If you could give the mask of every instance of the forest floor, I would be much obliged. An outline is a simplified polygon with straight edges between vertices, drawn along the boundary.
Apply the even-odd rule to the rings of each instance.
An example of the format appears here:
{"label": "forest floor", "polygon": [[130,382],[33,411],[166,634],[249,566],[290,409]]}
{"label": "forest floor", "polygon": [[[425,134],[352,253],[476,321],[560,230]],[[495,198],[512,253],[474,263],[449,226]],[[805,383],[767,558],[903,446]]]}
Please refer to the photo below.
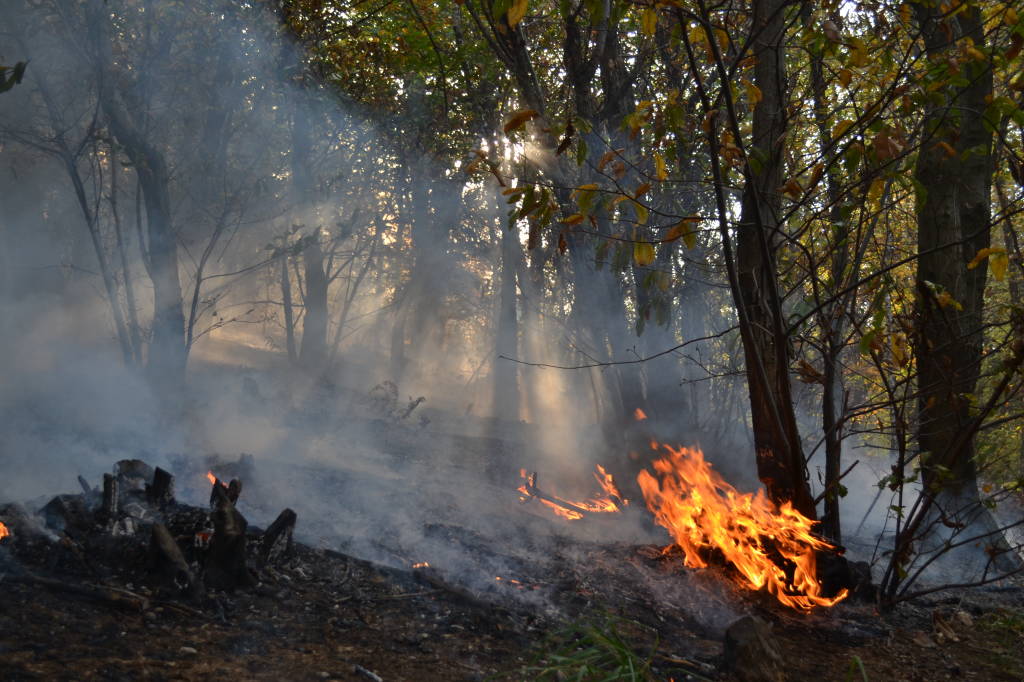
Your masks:
{"label": "forest floor", "polygon": [[[733,679],[724,669],[724,631],[743,615],[753,614],[772,625],[790,680],[1024,680],[1024,588],[1019,582],[935,593],[881,615],[873,604],[846,602],[805,615],[781,606],[768,595],[743,589],[723,568],[691,570],[658,549],[667,540],[640,511],[571,523],[553,517],[537,504],[522,505],[516,492],[520,466],[541,469],[550,482],[555,466],[510,437],[460,431],[432,412],[430,426],[340,413],[317,400],[323,415],[306,447],[295,436],[312,430],[307,407],[295,424],[271,397],[243,399],[252,403],[232,414],[285,414],[274,430],[254,421],[236,425],[231,434],[271,436],[288,458],[257,454],[250,470],[230,471],[234,456],[221,469],[199,458],[161,461],[176,475],[179,498],[199,510],[210,490],[205,475],[208,464],[224,481],[238,473],[245,483],[238,509],[249,519],[253,547],[264,524],[286,505],[299,513],[293,554],[258,572],[258,586],[229,593],[210,590],[187,602],[152,591],[146,579],[145,538],[139,537],[129,552],[80,552],[90,543],[51,541],[24,547],[18,537],[0,540],[0,680],[533,680],[557,653],[594,646],[613,656],[631,650],[638,660],[650,660],[654,680]],[[77,594],[60,587],[100,583],[132,593],[129,605]],[[17,580],[23,570],[50,582]],[[562,471],[579,471],[585,484],[588,470],[565,464]]]}
{"label": "forest floor", "polygon": [[[0,680],[246,680],[402,680],[534,680],[539,659],[554,645],[563,623],[494,594],[482,597],[440,587],[416,573],[385,569],[335,553],[299,547],[295,555],[256,591],[209,595],[195,607],[154,601],[142,612],[30,585],[0,583]],[[1019,591],[965,593],[911,606],[881,618],[869,606],[840,604],[828,613],[799,618],[767,603],[751,605],[754,612],[772,623],[792,680],[1024,680],[1024,612]],[[722,641],[694,635],[673,604],[607,603],[577,584],[576,623],[618,614],[618,631],[630,646],[648,656],[655,638],[659,640],[652,658],[657,679],[732,679],[720,673]],[[680,569],[661,566],[664,580]],[[146,589],[127,584],[132,591],[146,593]]]}

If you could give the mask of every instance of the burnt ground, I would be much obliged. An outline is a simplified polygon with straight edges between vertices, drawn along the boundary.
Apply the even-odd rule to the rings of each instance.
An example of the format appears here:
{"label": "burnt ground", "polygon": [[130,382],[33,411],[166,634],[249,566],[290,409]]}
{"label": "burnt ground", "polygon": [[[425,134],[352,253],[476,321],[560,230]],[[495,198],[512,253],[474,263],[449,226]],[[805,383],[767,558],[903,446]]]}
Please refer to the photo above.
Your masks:
{"label": "burnt ground", "polygon": [[[493,439],[424,436],[424,431],[381,424],[371,452],[347,434],[337,451],[349,453],[346,466],[242,461],[233,456],[223,465],[165,458],[177,478],[178,497],[189,502],[155,514],[128,506],[141,520],[117,537],[90,521],[97,494],[86,505],[86,523],[60,530],[22,530],[0,541],[0,679],[5,680],[492,680],[534,680],[557,653],[592,650],[596,640],[579,634],[587,625],[621,637],[622,647],[652,664],[651,680],[738,679],[724,670],[724,630],[749,613],[771,623],[790,680],[1024,680],[1024,588],[1014,584],[940,592],[881,616],[872,603],[850,603],[801,615],[765,596],[740,588],[724,569],[684,570],[679,557],[660,553],[658,532],[638,512],[570,523],[552,517],[537,504],[522,505],[515,492],[520,462]],[[187,597],[152,579],[149,525],[162,514],[193,564],[201,564],[186,522],[207,515],[207,465],[226,481],[237,475],[246,482],[237,508],[249,519],[248,551],[255,584],[228,591],[204,589]],[[298,512],[294,549],[260,568],[261,529],[286,505]],[[451,467],[436,467],[440,450],[464,454]],[[11,522],[0,503],[0,521]],[[430,568],[411,568],[424,560]]]}
{"label": "burnt ground", "polygon": [[[733,679],[720,673],[722,640],[697,620],[720,599],[772,622],[792,680],[1024,680],[1024,616],[1019,589],[982,590],[942,596],[881,618],[870,605],[845,604],[807,616],[783,610],[761,596],[741,592],[718,575],[685,571],[650,548],[590,548],[588,567],[565,575],[560,585],[502,586],[483,594],[448,584],[440,573],[392,570],[334,552],[299,546],[290,557],[263,572],[256,588],[231,593],[207,592],[195,600],[171,599],[132,581],[131,570],[103,580],[143,599],[142,605],[123,604],[67,592],[60,588],[0,580],[0,678],[7,680],[212,680],[235,679],[294,680],[428,680],[535,679],[538,660],[567,622],[602,621],[614,613],[622,637],[644,657],[654,648],[654,679]],[[60,543],[21,553],[24,566],[70,585],[93,583]],[[562,607],[558,617],[511,592],[540,592]]]}

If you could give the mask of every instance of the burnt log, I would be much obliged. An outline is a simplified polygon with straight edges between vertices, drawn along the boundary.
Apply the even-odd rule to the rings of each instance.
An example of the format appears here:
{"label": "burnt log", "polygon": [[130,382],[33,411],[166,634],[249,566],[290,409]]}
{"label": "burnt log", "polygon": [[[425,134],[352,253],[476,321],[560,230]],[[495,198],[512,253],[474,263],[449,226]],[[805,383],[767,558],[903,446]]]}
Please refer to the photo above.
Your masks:
{"label": "burnt log", "polygon": [[263,566],[282,557],[290,555],[293,550],[293,534],[295,525],[297,521],[297,514],[292,510],[286,507],[262,535],[260,549],[260,565]]}
{"label": "burnt log", "polygon": [[158,466],[155,470],[152,483],[146,485],[146,491],[147,499],[151,505],[162,508],[174,503],[174,479],[173,475]]}
{"label": "burnt log", "polygon": [[151,575],[156,588],[171,591],[190,596],[198,596],[201,589],[199,582],[185,559],[181,549],[168,529],[162,524],[158,523],[153,525],[149,554],[150,558]]}
{"label": "burnt log", "polygon": [[57,495],[48,502],[40,511],[48,527],[57,531],[74,532],[78,531],[83,532],[89,529],[93,522],[92,516],[86,506],[83,495]]}
{"label": "burnt log", "polygon": [[152,479],[155,473],[153,467],[141,460],[137,459],[127,459],[118,461],[114,468],[114,473],[122,482],[126,484],[125,489],[143,490],[146,483]]}
{"label": "burnt log", "polygon": [[204,566],[206,583],[209,587],[230,591],[240,587],[251,587],[255,582],[246,565],[246,537],[247,521],[230,500],[226,491],[218,493],[216,507],[212,515],[214,532]]}
{"label": "burnt log", "polygon": [[118,478],[110,474],[104,474],[103,479],[102,503],[99,511],[100,523],[107,523],[115,519],[118,513],[119,501],[119,487]]}
{"label": "burnt log", "polygon": [[759,619],[751,616],[744,616],[729,627],[725,634],[723,661],[723,668],[741,682],[786,682],[784,661],[779,643],[772,632],[771,626]]}
{"label": "burnt log", "polygon": [[90,496],[96,492],[93,489],[82,475],[78,475],[77,480],[85,495]]}

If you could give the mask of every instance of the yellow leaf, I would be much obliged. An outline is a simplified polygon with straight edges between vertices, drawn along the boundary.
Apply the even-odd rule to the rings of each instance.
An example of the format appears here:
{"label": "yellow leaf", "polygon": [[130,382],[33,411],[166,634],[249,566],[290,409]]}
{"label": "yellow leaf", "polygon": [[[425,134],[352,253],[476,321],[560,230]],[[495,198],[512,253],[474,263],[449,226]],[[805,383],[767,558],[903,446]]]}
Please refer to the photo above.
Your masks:
{"label": "yellow leaf", "polygon": [[682,238],[687,248],[692,250],[696,245],[696,234],[693,226],[702,219],[698,216],[692,216],[683,219],[671,228],[662,240],[667,243]]}
{"label": "yellow leaf", "polygon": [[658,19],[657,12],[652,8],[646,8],[641,15],[641,30],[645,35],[652,36],[655,34]]}
{"label": "yellow leaf", "polygon": [[730,39],[728,33],[723,29],[719,28],[715,28],[714,32],[720,48],[723,52],[728,50]]}
{"label": "yellow leaf", "polygon": [[1017,12],[1011,7],[1007,7],[1006,11],[1004,15],[1004,21],[1007,26],[1014,27],[1019,21],[1019,17]]}
{"label": "yellow leaf", "polygon": [[588,183],[590,184],[585,184],[578,187],[576,191],[580,192],[585,191],[591,191],[599,189],[599,185],[595,183]]}
{"label": "yellow leaf", "polygon": [[637,187],[633,194],[634,198],[638,198],[642,196],[650,189],[651,185],[650,183],[643,183]]}
{"label": "yellow leaf", "polygon": [[858,68],[862,68],[868,64],[868,56],[867,49],[863,41],[858,38],[850,38],[850,51],[848,61],[849,65]]}
{"label": "yellow leaf", "polygon": [[993,255],[989,260],[992,273],[996,280],[1002,282],[1005,277],[1008,264],[1008,256],[1005,252],[1003,253]]}
{"label": "yellow leaf", "polygon": [[561,221],[567,225],[575,225],[581,223],[585,218],[581,213],[576,213],[569,216]]}
{"label": "yellow leaf", "polygon": [[818,184],[823,174],[825,167],[823,163],[817,163],[812,169],[809,177],[807,181],[807,190],[810,191]]}
{"label": "yellow leaf", "polygon": [[747,79],[743,78],[741,82],[746,89],[747,95],[752,107],[755,107],[763,98],[762,92],[757,86]]}
{"label": "yellow leaf", "polygon": [[662,156],[658,153],[654,153],[655,171],[655,176],[657,180],[664,181],[668,176],[666,168],[666,164]]}
{"label": "yellow leaf", "polygon": [[951,306],[959,311],[963,311],[963,306],[953,298],[948,291],[944,291],[935,298],[941,307],[946,307]]}
{"label": "yellow leaf", "polygon": [[506,122],[503,128],[505,135],[513,131],[524,127],[526,123],[534,119],[539,115],[537,111],[530,109],[522,109],[513,113]]}
{"label": "yellow leaf", "polygon": [[689,40],[692,45],[703,47],[707,44],[707,36],[702,26],[696,26],[689,32]]}
{"label": "yellow leaf", "polygon": [[523,18],[527,12],[528,0],[513,0],[507,12],[507,21],[510,27],[516,26]]}
{"label": "yellow leaf", "polygon": [[880,197],[885,185],[884,179],[879,177],[874,179],[871,184],[868,191],[868,198],[872,200],[876,200]]}
{"label": "yellow leaf", "polygon": [[973,269],[982,263],[987,258],[996,254],[1006,254],[1006,249],[999,247],[987,247],[979,250],[975,256],[967,265],[967,269]]}
{"label": "yellow leaf", "polygon": [[778,192],[785,194],[794,200],[798,200],[803,193],[803,189],[799,182],[795,179],[789,179],[785,184],[777,189]]}
{"label": "yellow leaf", "polygon": [[634,259],[639,266],[646,266],[651,264],[654,260],[655,253],[653,244],[646,242],[634,242]]}
{"label": "yellow leaf", "polygon": [[844,88],[849,87],[852,80],[853,72],[849,69],[844,68],[839,71],[838,76],[840,83]]}
{"label": "yellow leaf", "polygon": [[634,210],[638,224],[643,225],[647,222],[649,213],[647,207],[635,201],[631,201],[631,204]]}
{"label": "yellow leaf", "polygon": [[837,139],[841,137],[854,125],[854,121],[850,119],[845,119],[837,123],[832,132],[833,139]]}

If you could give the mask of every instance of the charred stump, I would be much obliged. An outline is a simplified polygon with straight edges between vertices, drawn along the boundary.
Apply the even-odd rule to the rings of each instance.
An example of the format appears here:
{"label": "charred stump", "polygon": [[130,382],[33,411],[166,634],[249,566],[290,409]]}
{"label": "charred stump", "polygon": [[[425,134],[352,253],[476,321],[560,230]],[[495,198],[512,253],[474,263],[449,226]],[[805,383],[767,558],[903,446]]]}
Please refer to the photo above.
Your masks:
{"label": "charred stump", "polygon": [[221,486],[215,484],[214,489],[217,500],[212,516],[214,532],[204,566],[206,583],[209,587],[230,591],[240,587],[250,587],[253,583],[253,579],[246,565],[246,537],[247,521],[237,509],[229,498],[227,489],[220,490]]}
{"label": "charred stump", "polygon": [[152,483],[146,485],[146,494],[148,502],[155,507],[162,508],[174,503],[174,476],[162,468],[157,467],[154,472]]}

